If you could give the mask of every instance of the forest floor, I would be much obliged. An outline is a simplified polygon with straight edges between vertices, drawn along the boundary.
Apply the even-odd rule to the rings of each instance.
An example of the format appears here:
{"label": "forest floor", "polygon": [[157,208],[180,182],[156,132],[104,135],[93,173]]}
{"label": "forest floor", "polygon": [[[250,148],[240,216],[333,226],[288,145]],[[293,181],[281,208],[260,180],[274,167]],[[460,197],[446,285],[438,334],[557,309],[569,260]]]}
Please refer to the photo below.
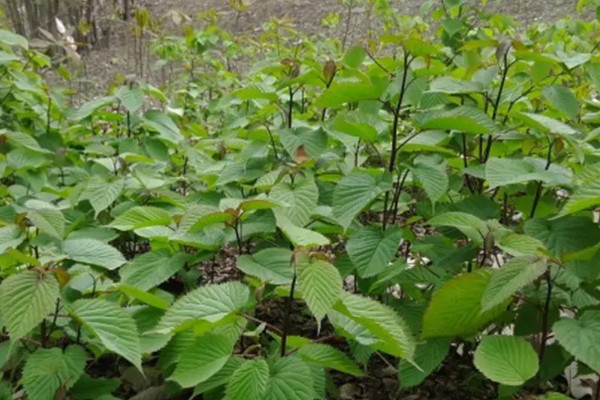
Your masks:
{"label": "forest floor", "polygon": [[[169,20],[174,11],[183,13],[194,20],[199,13],[208,10],[216,10],[219,17],[219,24],[235,35],[253,35],[260,34],[263,23],[273,18],[286,19],[291,20],[298,31],[309,33],[320,33],[341,37],[344,33],[344,24],[340,23],[337,27],[330,30],[322,25],[321,20],[330,13],[339,13],[345,16],[347,11],[338,0],[243,0],[251,6],[248,11],[239,14],[224,0],[139,0],[150,12],[152,16],[161,20],[167,32],[179,33],[184,24],[176,26]],[[77,80],[78,92],[83,93],[82,100],[102,95],[117,74],[149,81],[158,86],[165,77],[151,71],[151,62],[142,77],[136,70],[134,60],[134,40],[131,26],[121,22],[114,22],[109,48],[93,49],[85,54],[81,72]],[[488,0],[486,8],[507,14],[520,21],[524,27],[536,22],[550,22],[575,14],[576,0]],[[363,7],[357,7],[352,10],[346,42],[351,45],[364,39],[368,19],[367,10]],[[396,4],[407,15],[415,16],[422,15],[423,0],[396,0]]]}

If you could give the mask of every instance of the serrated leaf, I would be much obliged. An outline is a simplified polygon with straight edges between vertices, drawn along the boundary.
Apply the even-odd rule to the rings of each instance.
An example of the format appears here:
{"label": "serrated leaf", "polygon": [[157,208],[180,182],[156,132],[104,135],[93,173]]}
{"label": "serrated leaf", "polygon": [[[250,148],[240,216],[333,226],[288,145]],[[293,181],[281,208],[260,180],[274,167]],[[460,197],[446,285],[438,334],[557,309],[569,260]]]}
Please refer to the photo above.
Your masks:
{"label": "serrated leaf", "polygon": [[541,241],[551,253],[557,256],[561,256],[567,253],[573,253],[595,245],[600,241],[600,228],[591,219],[584,217],[567,216],[556,219],[548,220],[540,218],[535,218],[526,222],[524,228],[526,234],[535,238]]}
{"label": "serrated leaf", "polygon": [[261,359],[254,359],[256,360],[245,361],[232,375],[226,390],[227,400],[264,400],[264,397],[269,379],[269,368],[267,363]]}
{"label": "serrated leaf", "polygon": [[481,245],[489,230],[485,223],[485,222],[473,215],[461,212],[448,212],[437,216],[429,220],[429,224],[435,226],[449,226],[457,229],[462,232],[466,236],[475,242]]}
{"label": "serrated leaf", "polygon": [[[443,93],[450,94],[465,94],[483,92],[483,86],[478,82],[459,80],[449,76],[445,76],[436,79],[432,81],[430,87],[430,91]],[[462,24],[462,21],[459,22]]]}
{"label": "serrated leaf", "polygon": [[18,226],[14,225],[8,225],[0,228],[0,253],[3,253],[7,250],[11,248],[15,248],[21,244],[25,239],[25,235]]}
{"label": "serrated leaf", "polygon": [[121,268],[119,271],[122,283],[136,287],[142,290],[149,290],[159,285],[169,279],[181,269],[189,259],[189,255],[182,253],[171,254],[165,250],[148,252],[138,256]]}
{"label": "serrated leaf", "polygon": [[365,278],[373,276],[385,270],[397,252],[403,233],[399,228],[391,228],[385,231],[377,227],[371,227],[362,229],[358,231],[349,238],[346,247],[347,252],[360,277]]}
{"label": "serrated leaf", "polygon": [[539,114],[520,112],[522,113],[518,113],[519,118],[527,125],[540,131],[541,132],[556,134],[564,136],[569,136],[578,133],[575,129],[568,125],[550,117]]}
{"label": "serrated leaf", "polygon": [[367,335],[377,340],[369,343],[371,347],[395,356],[411,360],[413,356],[416,345],[415,340],[409,327],[399,314],[392,309],[372,299],[343,292],[339,302],[335,305],[334,309],[355,322],[359,325],[352,328],[348,325],[345,330],[351,329],[357,335],[363,336]]}
{"label": "serrated leaf", "polygon": [[201,383],[209,379],[214,375],[221,370],[231,356],[233,349],[233,343],[225,337],[212,334],[206,334],[196,339],[193,344],[185,349],[181,355],[174,372],[169,378],[185,388],[192,387]]}
{"label": "serrated leaf", "polygon": [[257,277],[262,281],[275,285],[282,285],[291,283],[293,276],[293,270],[291,265],[292,253],[290,250],[282,248],[268,248],[257,252],[252,255],[243,255],[238,257],[237,264],[238,269],[246,274]]}
{"label": "serrated leaf", "polygon": [[354,102],[364,100],[378,100],[384,91],[385,86],[379,85],[378,86],[368,83],[334,83],[313,103],[317,107],[333,107],[342,105],[348,102]]}
{"label": "serrated leaf", "polygon": [[569,88],[558,85],[551,86],[546,86],[542,91],[542,96],[566,116],[573,120],[577,118],[579,108],[577,98],[573,92]]}
{"label": "serrated leaf", "polygon": [[412,120],[419,126],[421,130],[455,130],[461,132],[480,134],[494,134],[499,130],[494,121],[484,112],[476,108],[468,106],[460,106],[450,110],[434,111],[428,111],[414,116]]}
{"label": "serrated leaf", "polygon": [[292,222],[288,220],[286,216],[279,214],[276,221],[278,227],[292,244],[296,247],[304,247],[309,248],[327,245],[330,243],[329,239],[321,234],[312,230],[296,226]]}
{"label": "serrated leaf", "polygon": [[519,234],[512,232],[507,232],[500,237],[496,243],[499,248],[509,254],[516,257],[527,256],[533,256],[542,255],[545,249],[544,244],[538,239],[525,235]]}
{"label": "serrated leaf", "polygon": [[26,335],[44,320],[47,315],[53,312],[56,300],[59,296],[59,285],[54,275],[50,273],[44,274],[30,270],[17,274],[11,275],[0,284],[0,302],[2,306],[2,319],[11,337],[11,341],[15,342]]}
{"label": "serrated leaf", "polygon": [[275,214],[282,213],[294,224],[301,227],[305,226],[310,220],[310,218],[316,207],[319,195],[319,190],[313,179],[307,178],[293,184],[285,182],[281,182],[273,187],[269,194],[269,198],[275,202],[282,205],[274,210]]}
{"label": "serrated leaf", "polygon": [[485,177],[492,188],[514,184],[526,183],[533,181],[540,181],[550,185],[563,184],[569,184],[571,177],[571,173],[558,166],[550,167],[547,171],[544,166],[535,159],[530,159],[490,158],[486,164],[485,169]]}
{"label": "serrated leaf", "polygon": [[129,297],[140,301],[146,304],[156,308],[164,310],[168,309],[170,303],[164,299],[148,292],[140,289],[136,287],[122,284],[123,285],[119,285],[119,291],[120,291]]}
{"label": "serrated leaf", "polygon": [[183,138],[178,127],[168,115],[158,110],[149,110],[144,114],[143,121],[143,125],[148,128],[158,132],[159,137],[174,144],[178,144]]}
{"label": "serrated leaf", "polygon": [[497,306],[502,304],[519,290],[531,283],[546,271],[546,264],[543,260],[530,257],[524,257],[522,258],[515,258],[510,261],[499,269],[494,271],[488,283],[481,299],[482,311],[486,312]]}
{"label": "serrated leaf", "polygon": [[298,354],[304,361],[330,369],[334,369],[341,372],[355,376],[362,376],[363,374],[361,370],[343,353],[333,347],[323,344],[311,343],[300,347]]}
{"label": "serrated leaf", "polygon": [[391,189],[391,182],[386,179],[382,179],[378,180],[368,173],[356,171],[345,177],[338,182],[333,195],[333,215],[340,224],[342,226],[347,229],[358,214],[371,202],[386,191]]}
{"label": "serrated leaf", "polygon": [[157,331],[164,333],[169,333],[187,321],[202,320],[210,322],[216,322],[243,308],[250,299],[250,292],[247,286],[239,282],[227,282],[227,283],[205,286],[199,288],[187,294],[176,301],[166,313],[160,322]]}
{"label": "serrated leaf", "polygon": [[436,203],[447,191],[449,187],[449,178],[446,172],[446,163],[438,161],[437,157],[420,157],[415,161],[415,165],[412,169],[412,172],[416,178],[420,181],[428,197],[432,203]]}
{"label": "serrated leaf", "polygon": [[63,238],[65,231],[65,220],[64,216],[60,210],[51,208],[40,208],[36,209],[30,209],[27,213],[27,217],[33,224],[37,228],[42,232],[59,239]]}
{"label": "serrated leaf", "polygon": [[139,336],[137,327],[132,316],[116,304],[103,299],[81,299],[73,303],[70,307],[70,311],[81,324],[94,335],[98,337],[104,346],[110,351],[122,356],[129,361],[141,371],[141,354]]}
{"label": "serrated leaf", "polygon": [[302,267],[298,279],[298,284],[303,297],[307,304],[309,309],[315,317],[319,325],[321,321],[339,297],[342,291],[343,280],[338,270],[332,265],[324,261],[316,260]]}
{"label": "serrated leaf", "polygon": [[443,361],[446,357],[450,348],[450,340],[445,338],[431,339],[417,346],[414,356],[414,364],[404,360],[399,361],[398,373],[400,384],[402,388],[408,388],[416,386],[423,382]]}
{"label": "serrated leaf", "polygon": [[108,208],[117,200],[124,188],[124,180],[119,178],[112,180],[106,180],[102,177],[98,175],[95,175],[91,177],[81,195],[81,200],[88,200],[94,209],[96,217],[102,211]]}
{"label": "serrated leaf", "polygon": [[63,242],[63,252],[72,260],[83,263],[102,267],[111,270],[117,269],[126,262],[122,254],[115,248],[99,240],[93,239],[82,238],[80,239],[68,239]]}
{"label": "serrated leaf", "polygon": [[479,270],[479,271],[458,276],[451,279],[435,292],[424,315],[422,335],[423,338],[440,337],[453,337],[457,336],[466,337],[474,334],[502,313],[504,309],[504,303],[486,312],[482,310],[481,304],[484,293],[491,278],[491,272],[487,270]]}
{"label": "serrated leaf", "polygon": [[[279,133],[281,143],[287,152],[292,158],[296,159],[299,151],[305,151],[304,157],[315,158],[319,157],[327,147],[328,137],[324,130],[320,128],[297,127],[292,129],[282,129]],[[303,162],[305,160],[295,160],[299,163]]]}
{"label": "serrated leaf", "polygon": [[577,319],[563,318],[553,325],[552,329],[558,342],[571,354],[594,370],[595,372],[600,373],[600,311],[591,310],[585,312]]}
{"label": "serrated leaf", "polygon": [[586,166],[582,172],[576,177],[578,182],[578,187],[569,198],[561,211],[560,215],[563,216],[571,214],[596,206],[600,203],[600,163]]}
{"label": "serrated leaf", "polygon": [[313,385],[311,372],[308,366],[301,360],[295,357],[286,357],[276,360],[271,366],[270,371],[270,375],[264,395],[260,400],[313,400]]}
{"label": "serrated leaf", "polygon": [[521,385],[531,378],[535,376],[539,368],[537,355],[531,344],[521,338],[512,336],[485,336],[480,343],[474,355],[474,365],[488,378],[499,383],[511,386],[517,386]]}
{"label": "serrated leaf", "polygon": [[196,396],[216,388],[226,385],[230,381],[231,377],[236,370],[244,363],[243,359],[236,357],[230,357],[223,367],[214,375],[208,380],[204,382],[197,385],[194,390],[194,395]]}
{"label": "serrated leaf", "polygon": [[56,347],[48,349],[40,348],[28,357],[23,370],[23,385],[28,396],[28,398],[38,400],[56,400],[55,395],[60,388],[68,389],[74,385],[75,383],[84,372],[87,356],[85,352],[81,347],[75,346],[71,346],[66,349],[64,353],[61,349]]}
{"label": "serrated leaf", "polygon": [[146,227],[163,225],[167,225],[171,223],[171,215],[165,210],[155,207],[141,206],[137,206],[129,209],[115,219],[109,226],[116,229],[124,231],[133,230]]}
{"label": "serrated leaf", "polygon": [[139,88],[129,88],[125,86],[122,86],[114,92],[115,97],[120,100],[124,107],[130,112],[135,112],[140,109],[143,105],[143,91]]}

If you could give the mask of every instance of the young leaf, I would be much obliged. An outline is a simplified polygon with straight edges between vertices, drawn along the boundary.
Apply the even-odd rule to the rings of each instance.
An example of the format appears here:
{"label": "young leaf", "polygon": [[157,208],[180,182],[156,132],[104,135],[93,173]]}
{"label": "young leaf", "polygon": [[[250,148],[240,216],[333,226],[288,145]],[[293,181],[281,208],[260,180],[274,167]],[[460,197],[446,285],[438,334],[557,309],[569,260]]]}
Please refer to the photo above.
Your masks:
{"label": "young leaf", "polygon": [[308,307],[315,317],[319,326],[321,321],[339,297],[342,291],[343,280],[338,270],[332,265],[324,261],[316,260],[309,264],[301,267],[301,271],[298,280],[299,288]]}
{"label": "young leaf", "polygon": [[94,335],[98,337],[102,343],[107,349],[120,355],[129,361],[141,371],[141,355],[139,337],[136,325],[131,315],[114,303],[101,299],[82,299],[77,301],[70,306],[70,311],[79,322]]}
{"label": "young leaf", "polygon": [[359,230],[349,238],[346,247],[347,252],[360,277],[365,278],[376,275],[385,270],[389,263],[393,259],[398,249],[403,233],[401,229],[393,228],[384,231],[377,227],[371,227]]}
{"label": "young leaf", "polygon": [[29,270],[18,274],[11,275],[0,284],[0,302],[2,306],[2,318],[10,335],[11,341],[15,342],[27,334],[45,319],[47,315],[53,312],[56,300],[59,296],[59,285],[53,273],[40,273],[33,270]]}
{"label": "young leaf", "polygon": [[269,366],[263,359],[256,359],[255,360],[245,361],[232,375],[226,390],[228,400],[264,400],[269,378]]}
{"label": "young leaf", "polygon": [[578,319],[563,318],[554,324],[552,329],[558,342],[570,353],[598,373],[600,373],[600,311],[591,310],[586,312]]}
{"label": "young leaf", "polygon": [[330,369],[334,369],[341,372],[355,376],[362,376],[363,374],[361,370],[345,354],[334,348],[328,345],[314,343],[310,343],[303,346],[298,350],[298,354],[304,361]]}
{"label": "young leaf", "polygon": [[504,309],[504,303],[484,313],[481,304],[484,293],[491,278],[491,273],[487,270],[481,270],[476,272],[458,276],[445,283],[442,287],[435,292],[424,315],[422,337],[426,338],[437,337],[451,337],[458,336],[467,337],[474,334],[502,313]]}
{"label": "young leaf", "polygon": [[106,179],[99,175],[93,175],[89,180],[81,195],[81,200],[88,200],[94,209],[96,217],[101,212],[111,206],[118,198],[123,191],[125,182],[123,179],[119,178],[112,180]]}
{"label": "young leaf", "polygon": [[83,239],[68,239],[63,242],[63,252],[72,260],[83,263],[102,267],[111,270],[117,269],[126,262],[122,254],[115,248],[99,240],[81,238]]}
{"label": "young leaf", "polygon": [[512,336],[485,336],[482,340],[474,354],[474,364],[487,378],[505,385],[514,386],[522,385],[536,374],[539,368],[538,358],[536,353],[531,344],[521,338]]}
{"label": "young leaf", "polygon": [[503,303],[519,290],[531,283],[546,271],[546,265],[545,260],[528,257],[511,259],[508,263],[498,270],[494,270],[481,299],[482,310],[485,312]]}
{"label": "young leaf", "polygon": [[185,388],[192,387],[209,379],[214,375],[221,370],[231,356],[233,349],[233,343],[225,337],[212,334],[206,334],[196,339],[194,343],[183,351],[175,370],[169,379],[174,381]]}
{"label": "young leaf", "polygon": [[210,322],[216,322],[237,311],[243,308],[250,299],[250,292],[247,286],[239,282],[230,282],[226,283],[206,286],[204,286],[190,292],[176,301],[166,313],[160,322],[156,332],[169,333],[187,321],[196,320],[204,320]]}

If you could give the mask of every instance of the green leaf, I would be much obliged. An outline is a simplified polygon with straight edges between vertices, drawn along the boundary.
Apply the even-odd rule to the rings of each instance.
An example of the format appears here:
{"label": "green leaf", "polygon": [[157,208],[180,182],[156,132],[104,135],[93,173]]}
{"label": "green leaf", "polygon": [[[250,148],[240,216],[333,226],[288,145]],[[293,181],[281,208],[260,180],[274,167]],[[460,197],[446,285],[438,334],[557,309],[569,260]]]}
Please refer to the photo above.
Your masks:
{"label": "green leaf", "polygon": [[11,248],[15,248],[21,244],[25,240],[25,236],[19,227],[15,225],[8,225],[0,228],[0,253],[3,253],[7,250]]}
{"label": "green leaf", "polygon": [[313,103],[317,107],[326,108],[339,106],[346,103],[367,100],[378,100],[385,90],[385,86],[381,85],[376,85],[369,83],[339,83],[335,82]]}
{"label": "green leaf", "polygon": [[284,148],[293,159],[296,157],[297,150],[302,146],[310,158],[318,158],[324,151],[327,147],[328,138],[326,132],[321,128],[314,129],[305,127],[296,127],[298,128],[287,129],[283,129],[279,132],[280,136],[280,140]]}
{"label": "green leaf", "polygon": [[409,327],[403,319],[392,309],[372,299],[343,292],[340,301],[335,305],[334,309],[357,323],[360,327],[355,327],[356,333],[363,331],[360,335],[364,337],[365,333],[377,339],[371,346],[373,348],[395,356],[411,360],[413,356],[416,345],[415,340]]}
{"label": "green leaf", "polygon": [[363,375],[362,371],[342,352],[328,345],[315,343],[311,343],[303,346],[298,350],[298,354],[304,361],[330,369],[334,369],[338,371],[358,377]]}
{"label": "green leaf", "polygon": [[64,216],[60,210],[53,208],[39,208],[35,209],[30,209],[27,213],[27,217],[33,224],[37,228],[42,232],[59,239],[64,238],[65,228],[65,220]]}
{"label": "green leaf", "polygon": [[10,46],[18,46],[24,49],[24,50],[28,50],[29,46],[26,38],[13,32],[2,29],[0,29],[0,41]]}
{"label": "green leaf", "polygon": [[123,191],[125,182],[123,179],[119,178],[112,180],[106,180],[102,177],[98,175],[92,175],[81,195],[81,200],[88,200],[94,209],[96,217],[102,211],[111,206],[118,198]]}
{"label": "green leaf", "polygon": [[86,364],[87,356],[84,350],[78,346],[70,346],[63,352],[60,348],[56,347],[48,349],[40,348],[28,357],[23,370],[23,385],[27,394],[29,399],[36,400],[55,400],[57,391],[61,388],[68,389],[72,387],[83,373]]}
{"label": "green leaf", "polygon": [[481,299],[482,310],[486,312],[503,303],[512,297],[515,293],[535,280],[546,271],[546,264],[543,259],[538,259],[531,257],[525,257],[521,258],[514,258],[498,270],[494,270]]}
{"label": "green leaf", "polygon": [[347,134],[364,140],[369,142],[373,142],[377,140],[377,130],[372,125],[363,122],[350,120],[349,116],[345,116],[339,113],[334,122],[334,128],[339,131]]}
{"label": "green leaf", "polygon": [[474,364],[487,378],[505,385],[514,386],[523,385],[526,381],[535,376],[539,368],[538,359],[537,355],[531,344],[521,338],[512,336],[485,336],[482,340],[474,354]]}
{"label": "green leaf", "polygon": [[244,363],[243,359],[236,357],[230,357],[221,370],[220,370],[208,380],[204,382],[197,385],[194,390],[194,394],[195,396],[225,385],[230,381],[231,377],[236,370]]}
{"label": "green leaf", "polygon": [[446,357],[450,348],[450,341],[445,338],[431,339],[417,346],[414,356],[414,364],[404,360],[399,361],[398,373],[400,384],[402,388],[408,388],[416,386],[423,382],[443,361]]}
{"label": "green leaf", "polygon": [[380,195],[391,189],[391,183],[387,177],[377,179],[368,173],[364,172],[355,171],[338,182],[333,195],[333,215],[340,224],[342,226],[347,229],[358,214],[370,203]]}
{"label": "green leaf", "polygon": [[209,226],[221,223],[229,223],[234,221],[231,213],[220,210],[214,207],[203,205],[194,205],[187,209],[181,220],[179,227],[179,231],[186,233],[193,233]]}
{"label": "green leaf", "polygon": [[156,308],[164,310],[168,309],[170,303],[162,298],[133,286],[125,285],[119,285],[119,290],[126,295],[131,298],[136,299],[144,303]]}
{"label": "green leaf", "polygon": [[428,111],[414,116],[412,120],[419,126],[421,130],[455,130],[461,132],[479,134],[493,134],[498,132],[499,130],[494,121],[485,113],[479,109],[467,106],[460,106],[450,110],[437,111]]}
{"label": "green leaf", "polygon": [[461,212],[448,212],[437,216],[429,220],[429,224],[435,226],[449,226],[457,229],[470,239],[479,244],[482,243],[488,232],[488,228],[485,222],[473,215]]}
{"label": "green leaf", "polygon": [[356,46],[348,50],[344,58],[344,63],[349,67],[355,69],[359,67],[362,63],[366,57],[366,52],[364,48]]}
{"label": "green leaf", "polygon": [[550,185],[563,184],[569,184],[571,180],[571,172],[559,166],[551,167],[548,170],[535,159],[530,158],[524,159],[496,158],[490,158],[486,164],[485,169],[486,178],[489,182],[491,188],[515,184],[526,183],[532,181],[540,181]]}
{"label": "green leaf", "polygon": [[293,224],[302,227],[308,223],[312,214],[317,206],[319,194],[318,188],[313,179],[304,179],[292,184],[285,182],[281,182],[273,187],[269,194],[269,198],[276,203],[282,205],[274,210],[275,214],[283,213]]}
{"label": "green leaf", "polygon": [[115,248],[97,239],[92,239],[83,238],[79,239],[67,239],[63,244],[63,252],[72,260],[83,263],[102,267],[111,270],[117,269],[126,262],[122,254]]}
{"label": "green leaf", "polygon": [[274,285],[282,285],[291,283],[293,276],[293,270],[291,265],[292,253],[290,250],[282,248],[269,248],[257,252],[252,255],[243,255],[238,257],[237,264],[238,269],[246,274],[257,277],[263,282],[267,282]]}
{"label": "green leaf", "polygon": [[415,161],[415,165],[412,169],[412,172],[416,178],[420,181],[431,202],[436,203],[447,191],[449,187],[449,178],[446,172],[447,164],[439,159],[438,157],[426,157],[420,156]]}
{"label": "green leaf", "polygon": [[120,380],[116,378],[108,379],[100,378],[94,379],[85,374],[84,373],[70,391],[70,394],[77,399],[87,399],[102,400],[104,396],[109,395],[117,389],[120,385]]}
{"label": "green leaf", "polygon": [[314,231],[296,226],[283,215],[277,215],[277,226],[295,247],[306,247],[308,248],[322,246],[329,244],[330,242],[328,238]]}
{"label": "green leaf", "polygon": [[141,371],[141,354],[139,336],[137,327],[132,316],[116,304],[103,299],[81,299],[73,303],[70,307],[70,311],[81,324],[94,335],[98,337],[104,346],[110,351],[122,356],[130,362]]}
{"label": "green leaf", "polygon": [[243,308],[250,299],[250,292],[247,286],[239,282],[228,282],[222,284],[203,286],[187,294],[176,301],[166,313],[160,322],[157,331],[161,333],[169,333],[187,321],[204,320],[210,322],[216,322]]}
{"label": "green leaf", "polygon": [[576,134],[578,132],[570,126],[550,117],[544,115],[538,114],[521,112],[516,115],[527,125],[541,132],[556,134],[563,136],[568,136]]}
{"label": "green leaf", "polygon": [[479,82],[467,81],[459,80],[449,76],[445,76],[436,79],[432,81],[430,87],[430,91],[448,94],[463,94],[478,93],[483,91],[483,86]]}
{"label": "green leaf", "polygon": [[576,319],[563,318],[554,324],[552,328],[556,338],[561,345],[576,358],[590,367],[596,372],[600,374],[600,311],[591,310],[583,313],[580,318]]}
{"label": "green leaf", "polygon": [[171,217],[168,211],[155,207],[141,206],[137,206],[129,209],[115,219],[109,226],[118,230],[127,231],[152,226],[163,225],[167,225],[171,223]]}
{"label": "green leaf", "polygon": [[[260,400],[313,400],[313,386],[312,375],[308,365],[298,358],[294,357],[286,357],[276,360],[272,365],[270,371],[270,375],[264,395]],[[253,397],[247,397],[247,399],[253,399]]]}
{"label": "green leaf", "polygon": [[452,337],[456,336],[469,337],[477,332],[501,314],[504,309],[504,303],[484,313],[481,305],[483,296],[491,277],[491,272],[487,270],[481,270],[473,273],[469,273],[452,278],[434,293],[424,316],[422,338],[441,337]]}
{"label": "green leaf", "polygon": [[555,256],[562,256],[568,253],[576,252],[595,245],[600,241],[600,228],[591,219],[583,217],[573,217],[569,216],[551,220],[536,218],[527,221],[524,228],[526,234],[540,240]]}
{"label": "green leaf", "polygon": [[269,380],[269,368],[267,363],[261,359],[254,359],[256,360],[245,361],[232,375],[226,390],[227,400],[264,400]]}
{"label": "green leaf", "polygon": [[189,255],[182,253],[171,254],[165,250],[148,252],[138,256],[119,270],[122,283],[133,286],[142,290],[149,290],[157,286],[166,281],[179,271],[189,259]]}
{"label": "green leaf", "polygon": [[343,282],[342,278],[338,270],[333,265],[321,260],[314,260],[310,264],[301,266],[301,270],[298,279],[299,288],[307,304],[309,309],[315,317],[319,325],[321,321],[341,295]]}
{"label": "green leaf", "polygon": [[516,257],[525,256],[538,256],[544,254],[545,246],[540,240],[526,235],[519,234],[512,232],[505,232],[498,240],[496,244],[500,249],[511,255]]}
{"label": "green leaf", "polygon": [[11,337],[11,341],[15,342],[26,335],[44,320],[46,316],[54,311],[56,300],[59,296],[59,285],[54,275],[50,273],[40,273],[33,270],[29,270],[7,277],[0,285],[0,302],[2,306],[2,319]]}
{"label": "green leaf", "polygon": [[389,266],[389,262],[393,259],[398,249],[403,234],[402,230],[395,228],[391,228],[384,231],[380,228],[376,227],[362,228],[350,237],[346,245],[346,250],[360,277],[363,278],[371,277],[382,272]]}
{"label": "green leaf", "polygon": [[578,184],[576,189],[572,195],[569,198],[561,211],[560,215],[563,216],[575,213],[596,206],[600,203],[600,162],[592,165],[587,165],[583,170],[576,178]]}
{"label": "green leaf", "polygon": [[576,120],[579,110],[578,102],[574,93],[569,88],[558,85],[551,86],[546,86],[542,91],[542,96],[566,116],[573,120]]}
{"label": "green leaf", "polygon": [[157,110],[149,110],[144,114],[143,121],[144,126],[157,132],[161,138],[177,145],[183,138],[178,127],[167,114]]}
{"label": "green leaf", "polygon": [[212,334],[206,334],[196,339],[193,344],[185,349],[181,355],[174,372],[169,378],[185,388],[192,387],[207,380],[221,370],[231,356],[233,349],[233,343],[223,336]]}
{"label": "green leaf", "polygon": [[123,105],[129,112],[133,113],[140,109],[143,105],[143,91],[139,88],[133,88],[131,89],[125,86],[122,86],[114,92],[115,97],[120,100]]}

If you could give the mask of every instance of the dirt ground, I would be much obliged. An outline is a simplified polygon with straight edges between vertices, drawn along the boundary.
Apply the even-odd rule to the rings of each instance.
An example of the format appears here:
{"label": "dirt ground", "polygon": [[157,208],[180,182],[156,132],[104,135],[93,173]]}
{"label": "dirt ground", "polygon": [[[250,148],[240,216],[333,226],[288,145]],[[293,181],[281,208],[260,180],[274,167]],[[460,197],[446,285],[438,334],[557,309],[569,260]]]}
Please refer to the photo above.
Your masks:
{"label": "dirt ground", "polygon": [[[146,6],[152,15],[169,22],[169,11],[181,12],[193,18],[200,12],[212,9],[217,10],[221,25],[235,34],[243,35],[260,33],[262,24],[272,18],[286,18],[293,21],[298,30],[308,33],[325,32],[321,22],[329,12],[345,13],[346,9],[341,5],[339,0],[243,0],[251,6],[248,11],[239,15],[225,0],[138,0],[139,4]],[[140,78],[134,67],[133,38],[131,27],[116,20],[109,49],[94,49],[84,54],[85,70],[77,80],[77,89],[86,98],[102,95],[117,73],[127,76]],[[488,0],[486,8],[508,14],[522,22],[523,26],[538,22],[553,21],[571,15],[576,15],[575,8],[577,0]],[[367,18],[367,10],[363,7],[356,7],[351,14],[351,22],[348,34],[348,45],[363,39]],[[406,15],[420,15],[424,0],[393,0]],[[141,78],[158,86],[163,79],[150,71]],[[326,33],[341,36],[343,23],[338,28]],[[173,23],[167,23],[171,28]]]}

